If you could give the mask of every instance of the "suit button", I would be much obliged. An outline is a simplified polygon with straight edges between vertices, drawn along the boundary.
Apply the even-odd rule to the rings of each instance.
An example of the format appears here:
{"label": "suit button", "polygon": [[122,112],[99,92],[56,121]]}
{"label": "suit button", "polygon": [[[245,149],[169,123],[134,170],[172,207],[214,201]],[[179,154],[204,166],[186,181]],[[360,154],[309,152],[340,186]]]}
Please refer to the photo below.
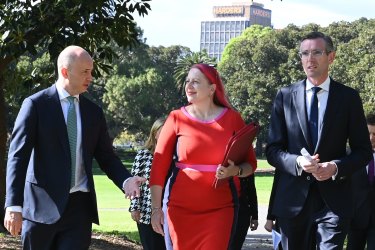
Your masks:
{"label": "suit button", "polygon": [[307,180],[310,181],[310,176],[307,176]]}

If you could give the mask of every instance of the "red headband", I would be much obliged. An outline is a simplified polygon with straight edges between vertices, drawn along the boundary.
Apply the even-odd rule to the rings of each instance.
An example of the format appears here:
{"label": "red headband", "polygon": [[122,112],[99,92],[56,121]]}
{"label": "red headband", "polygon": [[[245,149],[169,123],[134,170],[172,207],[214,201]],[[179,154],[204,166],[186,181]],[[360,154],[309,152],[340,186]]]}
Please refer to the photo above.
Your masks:
{"label": "red headband", "polygon": [[196,68],[200,70],[207,78],[211,84],[215,84],[216,85],[216,89],[214,93],[214,97],[213,100],[215,104],[229,108],[231,108],[231,106],[226,97],[225,94],[224,86],[221,80],[218,72],[214,67],[207,64],[200,63],[202,64],[195,64],[190,68]]}

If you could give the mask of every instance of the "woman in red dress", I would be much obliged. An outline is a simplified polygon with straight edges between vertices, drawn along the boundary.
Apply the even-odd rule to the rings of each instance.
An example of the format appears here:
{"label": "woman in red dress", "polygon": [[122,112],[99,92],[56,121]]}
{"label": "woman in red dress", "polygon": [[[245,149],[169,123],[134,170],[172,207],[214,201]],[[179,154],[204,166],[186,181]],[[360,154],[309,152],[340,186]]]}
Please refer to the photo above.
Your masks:
{"label": "woman in red dress", "polygon": [[[256,160],[253,148],[249,149],[248,160],[236,166],[231,160],[227,168],[220,165],[224,157],[227,142],[234,133],[246,125],[239,113],[233,110],[225,97],[224,88],[219,75],[215,68],[206,64],[197,64],[192,66],[186,80],[185,91],[189,105],[183,107],[170,113],[160,135],[156,148],[152,165],[150,182],[152,206],[151,222],[154,230],[165,236],[166,244],[168,249],[183,250],[202,249],[213,250],[228,249],[235,228],[239,181],[237,177],[244,177],[254,173],[256,166]],[[220,179],[232,176],[236,176],[224,185],[215,188],[211,185],[216,177]],[[176,154],[175,167],[170,171],[169,167],[175,153]],[[164,198],[162,203],[162,195],[165,179],[169,177],[164,193]]]}

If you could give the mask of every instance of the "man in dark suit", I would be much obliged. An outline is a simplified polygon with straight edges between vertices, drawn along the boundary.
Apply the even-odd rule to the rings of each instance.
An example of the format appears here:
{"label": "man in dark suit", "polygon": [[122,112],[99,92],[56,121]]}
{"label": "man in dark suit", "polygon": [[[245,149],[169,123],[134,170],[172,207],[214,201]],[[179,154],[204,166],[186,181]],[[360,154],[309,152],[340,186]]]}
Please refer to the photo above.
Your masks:
{"label": "man in dark suit", "polygon": [[354,216],[352,219],[350,229],[348,235],[348,240],[347,249],[350,250],[365,249],[366,244],[367,242],[367,249],[375,249],[375,193],[374,189],[375,185],[374,171],[370,170],[374,168],[373,162],[375,157],[375,114],[367,115],[367,126],[369,131],[369,135],[373,151],[373,158],[367,166],[366,168],[362,168],[353,174],[352,179],[353,204],[354,208]]}
{"label": "man in dark suit", "polygon": [[62,51],[57,59],[58,73],[58,80],[54,85],[25,99],[16,120],[9,150],[6,181],[6,212],[4,224],[12,235],[17,235],[22,232],[23,249],[35,249],[39,250],[88,249],[90,244],[92,223],[99,223],[92,169],[92,161],[94,157],[104,172],[119,188],[124,190],[126,197],[139,195],[139,185],[145,180],[140,177],[132,177],[113,151],[102,109],[80,94],[86,91],[92,80],[93,61],[90,55],[83,48],[76,46],[69,46]]}
{"label": "man in dark suit", "polygon": [[[278,170],[280,174],[275,195],[272,214],[277,217],[282,237],[282,245],[283,249],[305,250],[318,248],[323,249],[342,249],[344,241],[348,231],[352,209],[349,201],[351,192],[350,177],[355,171],[364,167],[371,158],[371,146],[368,135],[361,99],[356,91],[336,81],[329,77],[329,65],[333,63],[335,56],[334,47],[331,38],[319,32],[312,32],[304,37],[300,44],[299,53],[307,79],[301,81],[279,90],[274,101],[271,118],[268,143],[266,153],[268,162]],[[306,149],[312,157],[300,155],[302,147]],[[346,154],[347,142],[352,150],[350,154]]]}

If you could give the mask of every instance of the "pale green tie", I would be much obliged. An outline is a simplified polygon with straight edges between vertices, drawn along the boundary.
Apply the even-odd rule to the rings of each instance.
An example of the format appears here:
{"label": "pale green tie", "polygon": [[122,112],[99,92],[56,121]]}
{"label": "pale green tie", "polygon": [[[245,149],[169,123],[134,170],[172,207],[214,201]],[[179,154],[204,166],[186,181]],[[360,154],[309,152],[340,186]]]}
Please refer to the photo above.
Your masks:
{"label": "pale green tie", "polygon": [[77,119],[75,105],[74,103],[75,97],[71,96],[68,96],[67,99],[69,101],[69,105],[67,119],[67,128],[69,141],[71,157],[71,187],[75,187],[75,182],[76,162],[76,157],[77,137]]}

